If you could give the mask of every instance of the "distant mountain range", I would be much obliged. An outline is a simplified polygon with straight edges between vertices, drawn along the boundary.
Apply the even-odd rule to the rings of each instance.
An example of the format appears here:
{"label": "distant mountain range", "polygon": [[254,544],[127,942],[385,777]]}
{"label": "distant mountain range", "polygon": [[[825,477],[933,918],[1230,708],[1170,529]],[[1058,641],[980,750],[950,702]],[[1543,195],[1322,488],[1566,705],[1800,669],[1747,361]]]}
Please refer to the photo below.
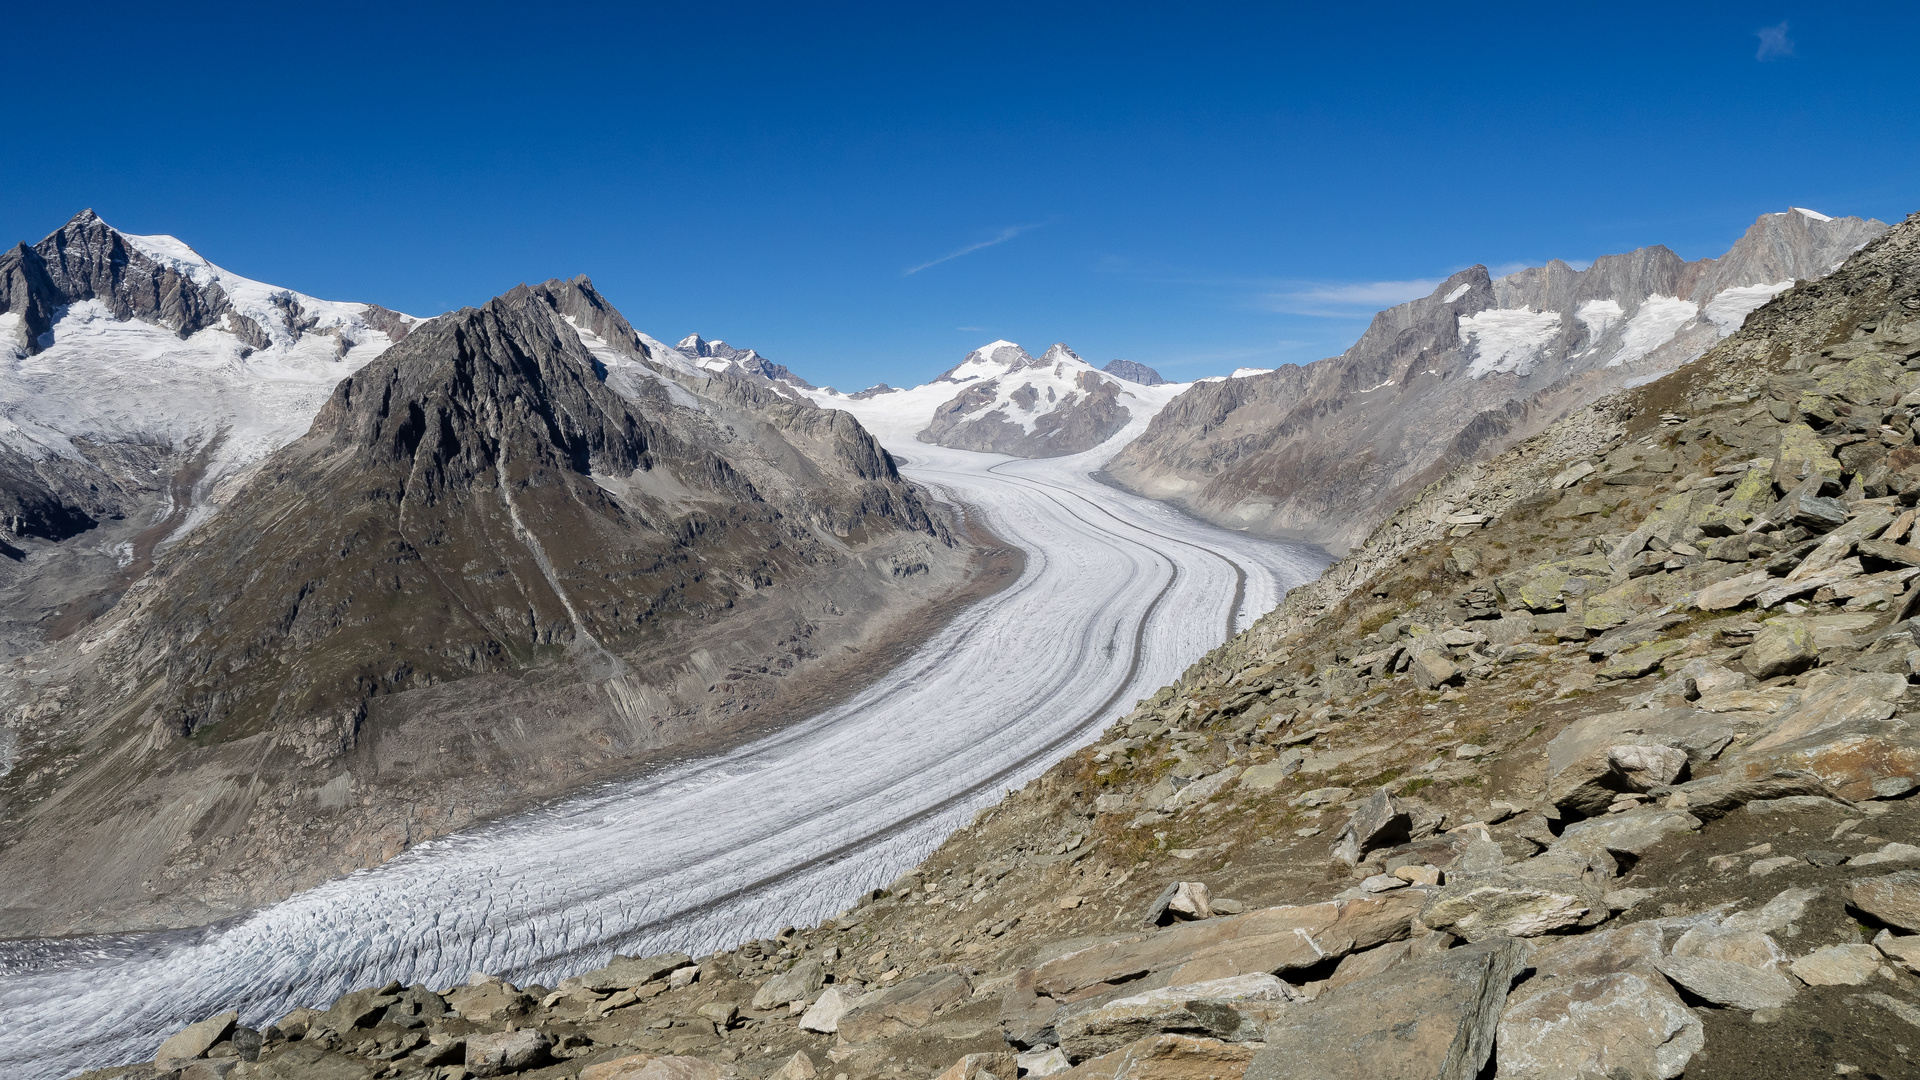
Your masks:
{"label": "distant mountain range", "polygon": [[1461,463],[1490,455],[1617,388],[1645,383],[1684,364],[1741,327],[1747,315],[1800,280],[1822,277],[1887,227],[1881,222],[1794,210],[1761,216],[1724,257],[1687,262],[1661,245],[1598,259],[1584,271],[1558,261],[1495,279],[1479,265],[1444,280],[1429,296],[1380,312],[1357,344],[1336,358],[1190,386],[1107,465],[1106,476],[1137,493],[1173,502],[1218,524],[1346,548],[1425,485]]}

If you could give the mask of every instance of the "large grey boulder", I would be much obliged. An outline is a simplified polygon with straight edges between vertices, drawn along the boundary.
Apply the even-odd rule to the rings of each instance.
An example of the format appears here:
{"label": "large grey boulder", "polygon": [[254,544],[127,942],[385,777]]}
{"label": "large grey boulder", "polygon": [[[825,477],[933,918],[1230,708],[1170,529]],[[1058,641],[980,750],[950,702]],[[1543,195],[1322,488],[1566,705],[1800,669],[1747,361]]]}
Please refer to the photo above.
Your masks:
{"label": "large grey boulder", "polygon": [[467,1036],[465,1066],[468,1074],[475,1077],[494,1077],[522,1071],[542,1065],[548,1060],[551,1044],[547,1034],[531,1028]]}
{"label": "large grey boulder", "polygon": [[203,1056],[209,1048],[223,1039],[232,1031],[238,1019],[238,1011],[228,1011],[190,1025],[166,1039],[157,1050],[155,1062],[162,1070],[183,1068],[188,1062]]}
{"label": "large grey boulder", "polygon": [[1500,1080],[1618,1080],[1622,1077],[1666,1080],[1681,1075],[1690,1059],[1705,1045],[1702,1023],[1659,975],[1629,971],[1581,978],[1548,980],[1523,985],[1510,997],[1498,1023],[1499,1056],[1496,1077]]}
{"label": "large grey boulder", "polygon": [[787,971],[776,975],[766,981],[757,991],[752,1001],[752,1008],[759,1010],[770,1009],[809,997],[821,989],[825,980],[825,967],[817,960],[802,960]]}
{"label": "large grey boulder", "polygon": [[1803,620],[1783,620],[1768,626],[1756,635],[1744,660],[1748,668],[1756,678],[1765,679],[1783,675],[1797,674],[1814,666],[1819,657],[1811,625]]}
{"label": "large grey boulder", "polygon": [[1659,961],[1658,969],[1676,985],[1713,1004],[1747,1010],[1782,1007],[1790,1003],[1796,993],[1795,985],[1784,976],[1736,962],[1695,957],[1669,956]]}
{"label": "large grey boulder", "polygon": [[667,976],[676,970],[693,964],[693,959],[682,951],[641,958],[616,956],[607,965],[578,977],[580,985],[585,989],[601,993],[607,993],[634,988]]}
{"label": "large grey boulder", "polygon": [[1153,990],[1088,1007],[1067,1007],[1054,1021],[1061,1046],[1075,1062],[1106,1053],[1142,1038],[1165,1033],[1202,1036],[1231,1042],[1261,1038],[1263,1021],[1271,1014],[1271,1008],[1302,999],[1301,993],[1273,975],[1261,973]]}
{"label": "large grey boulder", "polygon": [[1439,1080],[1474,1080],[1493,1053],[1495,1031],[1510,984],[1526,968],[1525,945],[1510,939],[1497,939],[1455,948],[1430,959],[1404,962],[1372,977],[1324,993],[1313,1002],[1288,1006],[1267,1024],[1266,1046],[1247,1067],[1246,1080],[1382,1080],[1389,1077],[1430,1077]]}

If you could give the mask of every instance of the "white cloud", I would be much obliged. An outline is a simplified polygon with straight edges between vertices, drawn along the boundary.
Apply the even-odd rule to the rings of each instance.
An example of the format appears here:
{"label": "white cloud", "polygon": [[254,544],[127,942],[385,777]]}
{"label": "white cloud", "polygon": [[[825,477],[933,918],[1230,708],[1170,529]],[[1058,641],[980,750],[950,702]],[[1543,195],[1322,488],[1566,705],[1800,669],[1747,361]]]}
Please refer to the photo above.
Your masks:
{"label": "white cloud", "polygon": [[1312,284],[1292,291],[1267,294],[1263,299],[1265,306],[1274,311],[1293,314],[1345,317],[1368,314],[1428,295],[1440,284],[1441,279],[1415,279],[1411,280]]}
{"label": "white cloud", "polygon": [[905,270],[902,276],[911,276],[929,268],[973,252],[1007,242],[1024,232],[1039,227],[1041,223],[1009,227],[1000,231],[994,238],[969,245],[943,256]]}
{"label": "white cloud", "polygon": [[1763,61],[1794,56],[1795,42],[1788,36],[1788,22],[1782,21],[1779,25],[1758,29],[1755,33],[1759,40],[1759,44],[1756,54],[1756,60]]}

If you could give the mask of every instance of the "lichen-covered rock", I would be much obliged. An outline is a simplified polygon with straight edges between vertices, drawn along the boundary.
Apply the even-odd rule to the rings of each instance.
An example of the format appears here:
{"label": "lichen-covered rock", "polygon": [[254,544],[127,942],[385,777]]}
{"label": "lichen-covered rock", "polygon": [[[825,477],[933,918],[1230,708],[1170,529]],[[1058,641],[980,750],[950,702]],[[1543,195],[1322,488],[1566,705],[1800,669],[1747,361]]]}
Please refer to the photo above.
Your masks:
{"label": "lichen-covered rock", "polygon": [[1804,423],[1794,423],[1784,426],[1774,452],[1771,476],[1773,483],[1783,489],[1793,488],[1813,474],[1839,481],[1843,467],[1810,426]]}
{"label": "lichen-covered rock", "polygon": [[1744,661],[1754,676],[1761,679],[1802,672],[1815,665],[1819,657],[1814,641],[1813,628],[1803,620],[1792,619],[1773,622],[1756,635]]}

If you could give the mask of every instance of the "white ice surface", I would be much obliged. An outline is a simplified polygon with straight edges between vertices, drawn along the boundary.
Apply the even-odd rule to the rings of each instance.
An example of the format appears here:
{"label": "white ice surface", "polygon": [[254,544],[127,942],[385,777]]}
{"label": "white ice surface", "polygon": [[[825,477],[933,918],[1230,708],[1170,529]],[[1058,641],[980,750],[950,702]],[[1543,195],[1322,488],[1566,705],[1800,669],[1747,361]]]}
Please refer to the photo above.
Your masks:
{"label": "white ice surface", "polygon": [[1467,372],[1468,377],[1475,379],[1506,373],[1527,374],[1541,357],[1541,350],[1560,332],[1562,321],[1559,312],[1522,309],[1489,309],[1458,319],[1460,334],[1472,357]]}
{"label": "white ice surface", "polygon": [[1639,360],[1670,340],[1685,326],[1696,319],[1700,311],[1693,302],[1678,298],[1654,295],[1646,298],[1626,325],[1619,348],[1606,362],[1606,367],[1617,367]]}
{"label": "white ice surface", "polygon": [[1585,301],[1576,309],[1575,316],[1587,329],[1592,340],[1597,341],[1624,319],[1624,309],[1617,301],[1610,299]]}
{"label": "white ice surface", "polygon": [[1792,210],[1802,214],[1816,221],[1833,221],[1832,217],[1809,209],[1797,207],[1793,207]]}
{"label": "white ice surface", "polygon": [[1791,280],[1776,283],[1731,287],[1715,295],[1705,304],[1703,313],[1716,327],[1721,338],[1738,331],[1751,313],[1794,285]]}
{"label": "white ice surface", "polygon": [[1471,288],[1471,282],[1463,282],[1451,291],[1442,299],[1442,303],[1453,303],[1469,292]]}
{"label": "white ice surface", "polygon": [[1226,378],[1231,379],[1245,378],[1250,376],[1269,373],[1276,369],[1249,367],[1240,367],[1231,372]]}
{"label": "white ice surface", "polygon": [[478,969],[545,985],[621,953],[642,954],[680,947],[696,954],[819,920],[914,864],[975,812],[1090,738],[1221,640],[1325,567],[1325,553],[1216,528],[1097,483],[1088,476],[1148,422],[1139,415],[1113,441],[1076,457],[1024,461],[915,443],[904,416],[881,436],[912,478],[958,504],[1028,556],[1024,574],[1010,587],[968,609],[901,665],[845,704],[729,754],[662,767],[516,819],[422,844],[380,868],[356,873],[210,930],[0,945],[0,1076],[44,1080],[95,1066],[150,1058],[160,1039],[183,1024],[236,1005],[253,1025],[389,978],[446,987]]}

